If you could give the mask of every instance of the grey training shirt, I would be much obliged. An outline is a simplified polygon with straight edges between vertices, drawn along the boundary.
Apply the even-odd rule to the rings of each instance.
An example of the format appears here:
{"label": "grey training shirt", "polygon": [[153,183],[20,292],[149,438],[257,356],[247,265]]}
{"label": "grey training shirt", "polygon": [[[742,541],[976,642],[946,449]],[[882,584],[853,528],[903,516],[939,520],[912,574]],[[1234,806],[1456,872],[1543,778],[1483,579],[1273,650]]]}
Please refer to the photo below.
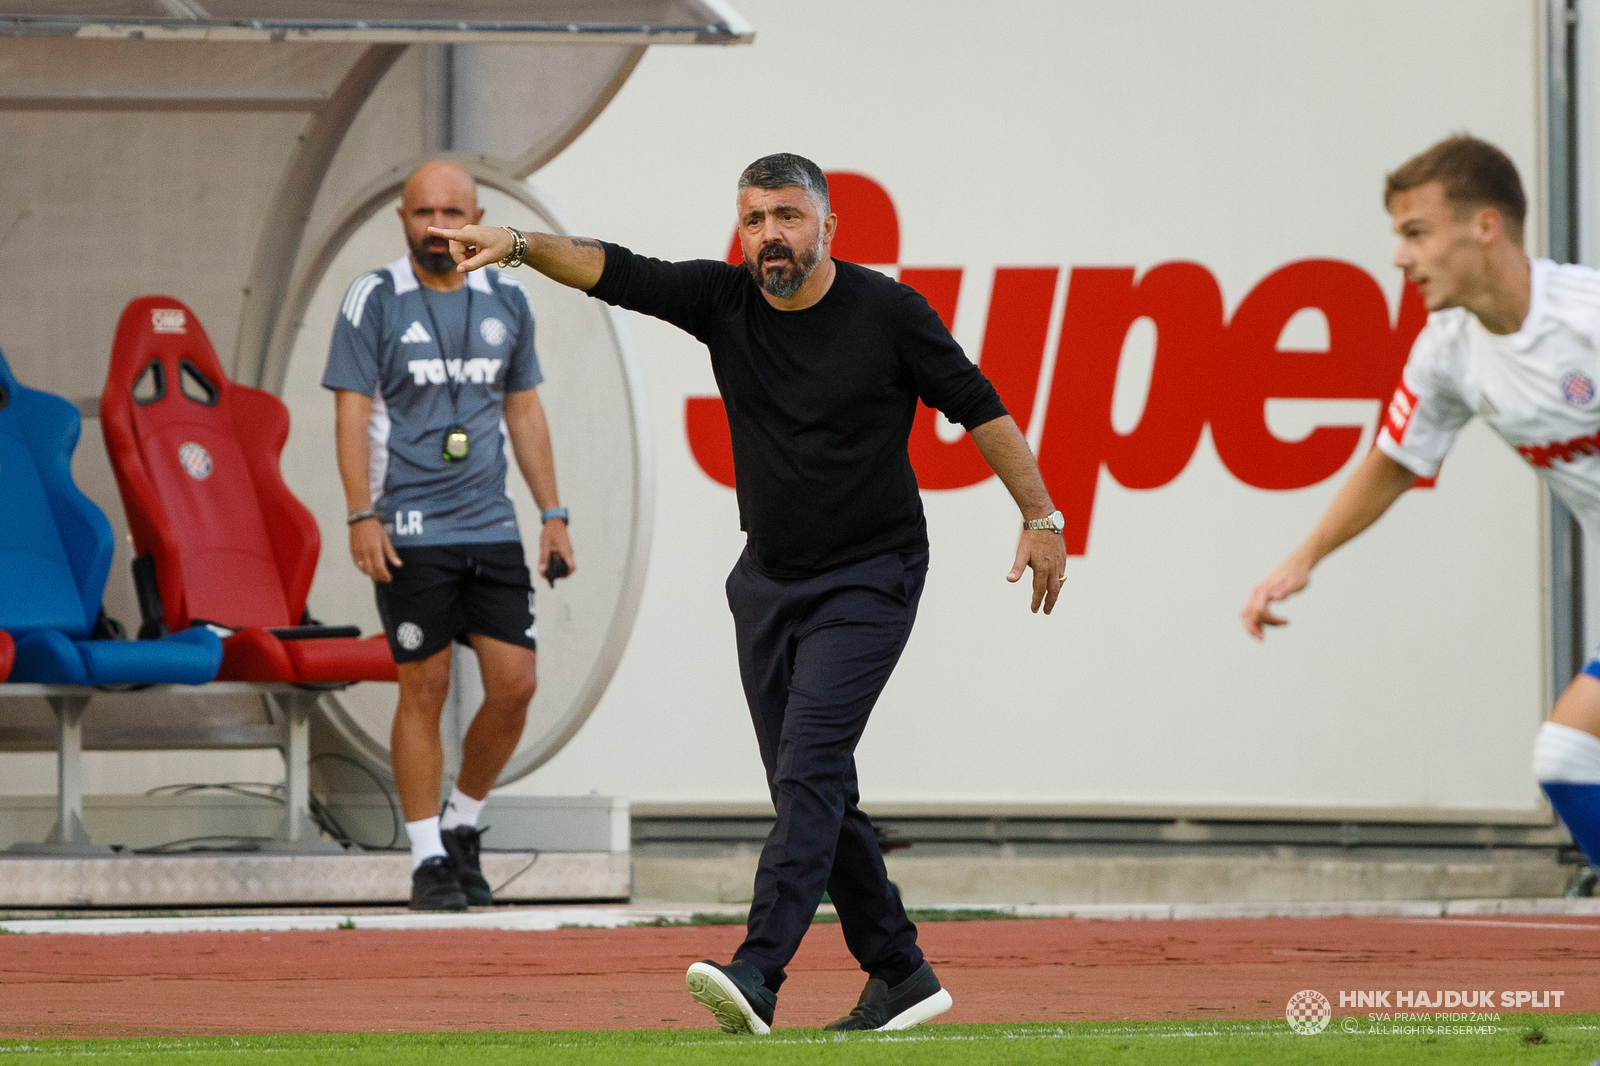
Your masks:
{"label": "grey training shirt", "polygon": [[[534,388],[543,381],[534,345],[534,322],[524,287],[508,275],[489,267],[470,273],[463,288],[449,294],[428,290],[426,303],[408,256],[360,277],[347,290],[332,338],[322,386],[372,396],[370,482],[374,506],[397,547],[515,541],[521,539],[506,486],[508,443],[502,409],[506,393]],[[468,429],[471,450],[466,458],[452,463],[443,457],[445,434],[456,423]]]}

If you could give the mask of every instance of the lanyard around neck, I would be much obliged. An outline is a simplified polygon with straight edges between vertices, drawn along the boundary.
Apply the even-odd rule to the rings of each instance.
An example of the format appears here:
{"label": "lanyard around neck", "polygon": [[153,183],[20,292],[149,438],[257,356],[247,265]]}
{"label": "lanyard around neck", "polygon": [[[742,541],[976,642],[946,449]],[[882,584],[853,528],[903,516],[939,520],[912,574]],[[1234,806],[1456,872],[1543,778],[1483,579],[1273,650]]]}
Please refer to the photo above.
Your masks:
{"label": "lanyard around neck", "polygon": [[465,286],[467,303],[458,371],[459,376],[451,374],[449,366],[450,359],[443,335],[439,328],[428,294],[428,288],[419,282],[418,286],[433,333],[445,364],[446,382],[452,405],[452,419],[460,420],[459,401],[460,391],[465,378],[466,361],[470,348],[472,305],[472,288],[470,282]]}

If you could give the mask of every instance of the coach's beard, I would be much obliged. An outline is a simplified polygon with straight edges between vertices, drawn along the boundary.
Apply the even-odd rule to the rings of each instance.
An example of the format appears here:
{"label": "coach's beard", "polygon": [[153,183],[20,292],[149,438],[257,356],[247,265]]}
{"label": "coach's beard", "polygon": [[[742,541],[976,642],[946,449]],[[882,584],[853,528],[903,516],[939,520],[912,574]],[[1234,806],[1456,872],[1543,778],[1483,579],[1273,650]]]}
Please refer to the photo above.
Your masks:
{"label": "coach's beard", "polygon": [[447,242],[443,251],[430,250],[427,242],[436,238],[430,237],[419,243],[410,245],[410,250],[416,265],[426,272],[434,274],[443,274],[454,270],[455,262],[448,249]]}
{"label": "coach's beard", "polygon": [[[780,299],[792,297],[804,286],[820,262],[823,248],[820,241],[803,251],[797,257],[793,250],[781,242],[769,242],[760,249],[754,259],[746,259],[747,270],[766,293]],[[789,260],[788,265],[769,266],[765,261],[770,254]]]}

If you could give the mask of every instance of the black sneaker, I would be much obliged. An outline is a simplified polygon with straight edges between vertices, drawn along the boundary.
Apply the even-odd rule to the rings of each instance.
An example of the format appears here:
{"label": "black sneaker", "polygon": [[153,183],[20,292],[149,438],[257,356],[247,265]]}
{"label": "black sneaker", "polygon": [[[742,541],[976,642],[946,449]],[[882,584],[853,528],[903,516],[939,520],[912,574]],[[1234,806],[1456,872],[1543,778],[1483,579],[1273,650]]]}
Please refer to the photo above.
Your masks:
{"label": "black sneaker", "polygon": [[481,871],[480,856],[482,832],[474,827],[464,825],[441,831],[441,838],[461,889],[469,905],[476,906],[486,906],[493,902],[491,888]]}
{"label": "black sneaker", "polygon": [[881,979],[869,978],[856,1006],[849,1015],[827,1025],[825,1029],[836,1031],[861,1030],[897,1030],[909,1028],[943,1013],[952,1006],[952,998],[942,987],[926,960],[912,976],[892,988]]}
{"label": "black sneaker", "polygon": [[736,961],[725,967],[706,960],[690,965],[686,975],[687,986],[692,998],[713,1013],[722,1031],[737,1034],[765,1035],[769,1033],[774,1015],[776,995],[765,986],[763,977],[755,965],[745,960]]}
{"label": "black sneaker", "polygon": [[467,900],[457,880],[453,866],[448,856],[431,856],[423,861],[413,872],[412,887],[409,908],[415,911],[466,911],[468,906]]}

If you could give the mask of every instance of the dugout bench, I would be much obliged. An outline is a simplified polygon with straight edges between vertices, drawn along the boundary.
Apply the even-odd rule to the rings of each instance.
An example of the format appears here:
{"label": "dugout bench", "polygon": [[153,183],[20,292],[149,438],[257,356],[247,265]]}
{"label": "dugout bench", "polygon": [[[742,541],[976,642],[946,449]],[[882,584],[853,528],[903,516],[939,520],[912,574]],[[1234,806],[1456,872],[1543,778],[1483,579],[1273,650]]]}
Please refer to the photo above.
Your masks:
{"label": "dugout bench", "polygon": [[[314,519],[283,482],[278,465],[288,430],[288,411],[276,396],[230,383],[192,311],[168,297],[145,297],[129,303],[120,322],[100,411],[108,449],[138,553],[133,569],[142,619],[138,641],[128,641],[100,607],[114,547],[109,521],[73,482],[70,465],[82,424],[77,408],[61,398],[19,384],[0,355],[0,599],[0,691],[0,724],[14,721],[19,701],[43,701],[53,717],[57,770],[57,820],[44,842],[20,844],[12,850],[108,853],[91,842],[83,823],[82,764],[85,714],[93,703],[135,710],[117,749],[274,747],[282,751],[286,765],[285,816],[273,846],[298,850],[326,848],[309,816],[309,720],[322,694],[362,680],[395,680],[395,667],[383,637],[361,639],[355,627],[324,626],[309,617],[305,603],[321,544]],[[235,698],[259,703],[261,718],[218,733],[202,703]],[[32,728],[0,726],[0,748],[39,743],[37,714]]]}

